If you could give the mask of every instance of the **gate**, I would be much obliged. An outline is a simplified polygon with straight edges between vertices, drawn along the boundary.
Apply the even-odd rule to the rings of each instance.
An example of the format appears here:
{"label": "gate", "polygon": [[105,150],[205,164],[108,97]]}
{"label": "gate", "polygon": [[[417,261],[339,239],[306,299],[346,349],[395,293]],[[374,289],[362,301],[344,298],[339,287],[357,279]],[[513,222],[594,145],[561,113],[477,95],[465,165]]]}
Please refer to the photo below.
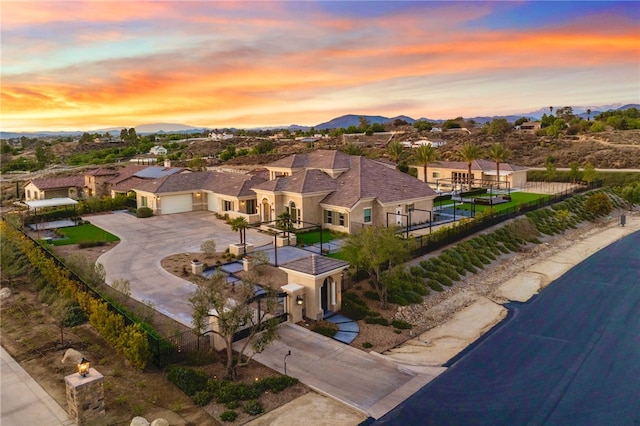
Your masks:
{"label": "gate", "polygon": [[[286,311],[286,301],[288,294],[285,292],[278,292],[276,296],[278,303],[278,307],[275,313],[255,326],[248,326],[238,331],[234,334],[233,341],[234,342],[247,338],[255,329],[255,327],[258,327],[258,331],[264,330],[267,326],[266,322],[269,320],[276,319],[280,323],[287,321],[288,315]],[[261,310],[261,300],[269,296],[267,293],[258,293],[249,303],[256,303],[257,318],[261,318],[262,313]]]}

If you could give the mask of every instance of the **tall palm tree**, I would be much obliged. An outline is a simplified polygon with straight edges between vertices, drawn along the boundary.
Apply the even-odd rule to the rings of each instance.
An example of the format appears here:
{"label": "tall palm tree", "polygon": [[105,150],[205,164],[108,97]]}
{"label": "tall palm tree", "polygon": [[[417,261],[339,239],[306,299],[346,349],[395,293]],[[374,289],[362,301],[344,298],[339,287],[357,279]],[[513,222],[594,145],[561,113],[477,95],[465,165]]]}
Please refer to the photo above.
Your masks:
{"label": "tall palm tree", "polygon": [[498,184],[498,190],[500,187],[500,163],[506,162],[510,159],[512,152],[506,147],[500,143],[496,143],[491,146],[488,152],[488,157],[496,163],[497,178]]}
{"label": "tall palm tree", "polygon": [[462,148],[458,150],[457,155],[462,161],[467,162],[468,168],[468,173],[467,177],[468,185],[468,190],[471,191],[472,181],[472,173],[471,175],[472,162],[480,158],[483,154],[483,153],[480,147],[469,142],[464,144]]}
{"label": "tall palm tree", "polygon": [[414,154],[414,158],[417,163],[423,166],[424,176],[424,182],[428,184],[428,175],[427,173],[428,163],[436,161],[438,156],[438,151],[431,145],[422,145],[415,149]]}
{"label": "tall palm tree", "polygon": [[586,110],[588,117],[588,121],[590,121],[590,119],[591,109],[587,109],[587,112]]}
{"label": "tall palm tree", "polygon": [[390,159],[397,164],[403,151],[403,146],[399,141],[395,140],[394,140],[387,146],[387,155],[388,153]]}

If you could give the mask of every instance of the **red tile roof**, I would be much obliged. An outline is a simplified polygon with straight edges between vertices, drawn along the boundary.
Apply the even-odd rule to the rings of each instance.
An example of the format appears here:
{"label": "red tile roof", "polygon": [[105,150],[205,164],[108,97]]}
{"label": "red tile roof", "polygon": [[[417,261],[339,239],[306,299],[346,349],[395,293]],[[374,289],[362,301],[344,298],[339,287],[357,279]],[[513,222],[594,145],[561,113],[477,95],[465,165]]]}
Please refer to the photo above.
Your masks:
{"label": "red tile roof", "polygon": [[32,180],[31,183],[35,185],[39,190],[46,190],[59,189],[73,187],[82,188],[84,185],[84,176],[69,176],[71,177],[47,178],[40,178]]}

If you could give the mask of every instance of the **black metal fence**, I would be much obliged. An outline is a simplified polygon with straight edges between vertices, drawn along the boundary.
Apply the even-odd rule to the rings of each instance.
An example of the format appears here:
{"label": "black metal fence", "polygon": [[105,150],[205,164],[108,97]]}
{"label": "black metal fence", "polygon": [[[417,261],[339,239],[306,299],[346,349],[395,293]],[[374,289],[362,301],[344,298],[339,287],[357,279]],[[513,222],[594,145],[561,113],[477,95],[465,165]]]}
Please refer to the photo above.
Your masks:
{"label": "black metal fence", "polygon": [[418,247],[413,251],[413,255],[417,257],[442,248],[446,246],[457,242],[476,233],[508,220],[525,214],[528,212],[547,207],[565,200],[575,195],[594,188],[592,187],[580,187],[544,197],[537,200],[522,204],[506,209],[485,214],[471,221],[465,222],[458,222],[456,226],[430,234],[415,237]]}
{"label": "black metal fence", "polygon": [[[69,278],[77,284],[77,288],[90,294],[95,298],[106,303],[109,310],[120,315],[123,319],[126,326],[138,323],[142,323],[132,318],[125,312],[93,287],[77,274],[52,252],[25,233],[23,229],[18,229],[43,252],[45,256],[53,261],[57,266],[66,270],[69,274]],[[152,361],[157,367],[162,367],[173,360],[175,356],[179,351],[172,343],[150,332],[143,323],[143,328],[147,336],[152,357]]]}

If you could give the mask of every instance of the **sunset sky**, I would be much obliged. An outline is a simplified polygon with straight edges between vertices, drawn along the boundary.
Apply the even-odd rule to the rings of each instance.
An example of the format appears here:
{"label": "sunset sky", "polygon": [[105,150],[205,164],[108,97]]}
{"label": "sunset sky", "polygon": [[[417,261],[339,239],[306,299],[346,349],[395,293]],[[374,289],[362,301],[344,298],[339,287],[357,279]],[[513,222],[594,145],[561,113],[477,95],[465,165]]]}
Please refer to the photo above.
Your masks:
{"label": "sunset sky", "polygon": [[347,113],[439,119],[528,112],[550,106],[590,106],[614,103],[640,103],[640,9],[637,2],[411,2],[210,1],[1,1],[1,131],[86,130],[164,122],[212,128],[302,125],[315,125]]}

